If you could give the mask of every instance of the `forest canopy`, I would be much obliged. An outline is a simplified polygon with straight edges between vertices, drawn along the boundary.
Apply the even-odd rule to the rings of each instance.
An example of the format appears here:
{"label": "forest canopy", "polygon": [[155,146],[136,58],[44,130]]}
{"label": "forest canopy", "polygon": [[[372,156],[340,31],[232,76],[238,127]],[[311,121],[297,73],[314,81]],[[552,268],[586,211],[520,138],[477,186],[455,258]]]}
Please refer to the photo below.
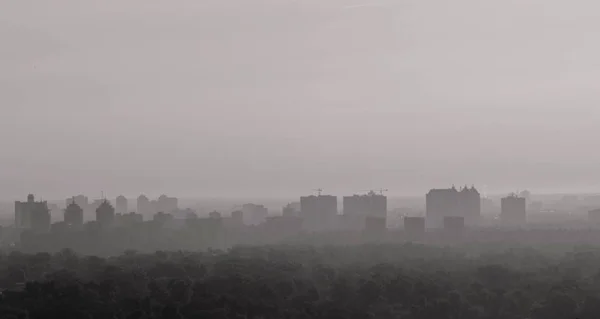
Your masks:
{"label": "forest canopy", "polygon": [[276,246],[237,246],[226,251],[210,250],[201,252],[163,251],[148,254],[128,251],[120,255],[106,258],[79,255],[68,249],[53,254],[47,253],[28,254],[13,252],[0,256],[0,286],[3,290],[0,306],[0,318],[341,318],[397,318],[420,319],[443,318],[468,319],[473,318],[534,319],[597,318],[600,311],[600,250],[593,247],[577,247],[551,252],[529,248],[474,249],[438,247],[407,243],[403,244],[368,244],[349,246],[280,245]]}

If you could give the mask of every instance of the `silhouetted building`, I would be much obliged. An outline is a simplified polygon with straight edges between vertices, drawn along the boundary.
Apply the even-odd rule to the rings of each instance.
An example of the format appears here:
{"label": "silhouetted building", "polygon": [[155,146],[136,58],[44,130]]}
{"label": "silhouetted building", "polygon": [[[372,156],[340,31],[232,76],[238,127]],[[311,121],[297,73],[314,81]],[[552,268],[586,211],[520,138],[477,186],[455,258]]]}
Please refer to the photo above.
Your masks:
{"label": "silhouetted building", "polygon": [[350,227],[352,229],[361,229],[366,227],[366,218],[368,217],[381,218],[387,221],[387,197],[383,195],[378,195],[372,191],[365,195],[356,195],[343,197],[343,214],[345,218],[344,221],[346,227]]}
{"label": "silhouetted building", "polygon": [[100,225],[100,226],[104,228],[108,228],[113,226],[115,221],[115,210],[108,200],[103,200],[100,204],[96,210],[96,220]]}
{"label": "silhouetted building", "polygon": [[79,206],[75,200],[72,200],[70,204],[68,205],[64,211],[64,221],[67,225],[71,225],[74,227],[81,227],[83,224],[83,213],[84,213],[83,209]]}
{"label": "silhouetted building", "polygon": [[221,219],[222,217],[221,213],[220,213],[217,211],[213,211],[209,213],[209,218],[217,219]]}
{"label": "silhouetted building", "polygon": [[83,210],[87,209],[89,205],[89,198],[83,195],[77,195],[77,196],[66,199],[66,202],[65,200],[66,205],[64,206],[68,207],[71,203],[75,203]]}
{"label": "silhouetted building", "polygon": [[47,202],[45,201],[36,202],[34,196],[29,194],[26,202],[15,201],[15,227],[19,229],[30,229],[35,232],[44,232],[49,231],[51,219],[50,213]]}
{"label": "silhouetted building", "polygon": [[118,196],[115,201],[115,212],[119,214],[126,214],[129,212],[128,205],[128,201],[125,197],[121,195],[122,196]]}
{"label": "silhouetted building", "polygon": [[150,200],[144,195],[140,195],[137,200],[137,213],[144,215],[152,215],[157,212],[153,212],[150,204]]}
{"label": "silhouetted building", "polygon": [[588,221],[593,224],[600,224],[600,209],[593,209],[595,210],[590,210],[588,213]]}
{"label": "silhouetted building", "polygon": [[524,225],[526,222],[527,206],[525,197],[520,197],[515,194],[511,195],[501,199],[501,210],[500,219],[503,225],[510,226],[515,226]]}
{"label": "silhouetted building", "polygon": [[337,215],[337,197],[329,195],[320,195],[316,196],[312,195],[312,196],[301,197],[300,203],[301,207],[301,217],[304,221],[303,224],[304,228],[310,231],[321,231],[333,229],[333,223]]}
{"label": "silhouetted building", "polygon": [[365,195],[356,195],[343,197],[343,215],[352,215],[357,216],[385,218],[387,217],[387,196],[377,194],[372,191]]}
{"label": "silhouetted building", "polygon": [[158,212],[172,213],[177,211],[178,209],[178,199],[174,197],[170,197],[166,195],[161,195],[155,203],[156,207],[153,209]]}
{"label": "silhouetted building", "polygon": [[408,239],[416,240],[424,238],[425,234],[425,218],[421,217],[403,217],[404,227],[404,231]]}
{"label": "silhouetted building", "polygon": [[268,215],[268,210],[265,206],[261,205],[251,204],[243,204],[242,208],[244,224],[249,225],[257,225],[261,224],[265,222]]}
{"label": "silhouetted building", "polygon": [[294,203],[290,203],[283,207],[282,212],[282,216],[297,217],[300,215],[300,203],[298,202],[292,202]]}
{"label": "silhouetted building", "polygon": [[236,221],[240,223],[241,224],[243,224],[243,212],[239,210],[235,211],[234,210],[231,214],[231,218]]}
{"label": "silhouetted building", "polygon": [[469,188],[464,186],[460,191],[453,187],[449,189],[432,189],[426,196],[426,221],[433,227],[440,227],[443,223],[444,217],[463,217],[466,223],[472,225],[476,225],[479,221],[481,213],[481,198],[479,192],[473,187]]}

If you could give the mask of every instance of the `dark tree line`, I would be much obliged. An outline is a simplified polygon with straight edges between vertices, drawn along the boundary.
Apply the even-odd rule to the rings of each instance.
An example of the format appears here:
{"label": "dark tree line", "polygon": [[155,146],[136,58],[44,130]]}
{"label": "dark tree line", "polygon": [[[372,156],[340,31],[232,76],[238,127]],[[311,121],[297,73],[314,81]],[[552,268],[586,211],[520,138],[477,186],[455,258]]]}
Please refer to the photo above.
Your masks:
{"label": "dark tree line", "polygon": [[226,251],[209,250],[204,252],[164,251],[148,254],[129,251],[115,257],[105,258],[78,255],[68,249],[52,254],[47,253],[27,254],[13,252],[0,256],[0,285],[3,289],[0,304],[0,318],[266,318],[347,318],[468,319],[472,318],[525,319],[600,318],[600,249],[580,248],[558,254],[552,254],[531,249],[501,249],[488,253],[475,253],[465,250],[406,244],[373,244],[352,246],[280,246],[236,247]]}

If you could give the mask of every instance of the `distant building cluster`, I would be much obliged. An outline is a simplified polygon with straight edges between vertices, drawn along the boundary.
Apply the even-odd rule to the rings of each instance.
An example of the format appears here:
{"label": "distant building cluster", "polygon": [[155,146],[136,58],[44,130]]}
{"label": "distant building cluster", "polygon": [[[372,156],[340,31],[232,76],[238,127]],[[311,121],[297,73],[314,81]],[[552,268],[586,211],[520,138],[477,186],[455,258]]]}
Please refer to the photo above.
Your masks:
{"label": "distant building cluster", "polygon": [[[519,228],[527,225],[530,219],[540,215],[551,216],[552,211],[542,211],[541,201],[528,203],[532,195],[528,192],[517,192],[501,198],[498,209],[493,200],[484,196],[473,186],[431,189],[425,196],[425,211],[407,210],[388,210],[388,199],[382,192],[369,191],[365,194],[357,194],[341,197],[341,210],[337,196],[321,194],[320,188],[317,195],[303,196],[296,202],[289,203],[282,207],[280,216],[271,215],[268,208],[261,204],[249,203],[239,206],[228,215],[214,210],[201,219],[192,209],[178,210],[178,198],[162,195],[153,201],[142,195],[137,198],[137,211],[131,212],[126,196],[118,196],[113,203],[106,199],[94,200],[91,204],[86,196],[80,195],[67,199],[63,221],[51,224],[51,206],[45,201],[36,201],[33,195],[29,195],[26,201],[15,201],[15,229],[28,230],[32,233],[56,232],[70,230],[86,230],[93,231],[118,227],[131,227],[144,223],[144,218],[151,218],[154,224],[175,229],[183,225],[192,225],[196,229],[211,233],[211,227],[224,227],[242,232],[250,229],[264,231],[276,237],[302,232],[309,233],[334,231],[347,232],[361,231],[366,235],[384,234],[389,227],[402,229],[409,240],[419,240],[426,237],[428,229],[440,229],[448,239],[457,239],[469,227],[482,226],[482,214],[492,219],[494,227]],[[581,200],[576,197],[563,196],[553,207],[572,206],[579,203],[592,204],[600,203],[599,196],[589,196]],[[600,226],[600,209],[585,210],[589,224]],[[85,223],[85,215],[92,211],[95,217],[94,221]]]}
{"label": "distant building cluster", "polygon": [[167,213],[172,213],[178,210],[178,199],[175,197],[170,197],[166,195],[161,195],[157,200],[151,200],[144,195],[140,195],[137,200],[137,213],[141,214],[145,216],[151,216],[155,214],[160,212]]}

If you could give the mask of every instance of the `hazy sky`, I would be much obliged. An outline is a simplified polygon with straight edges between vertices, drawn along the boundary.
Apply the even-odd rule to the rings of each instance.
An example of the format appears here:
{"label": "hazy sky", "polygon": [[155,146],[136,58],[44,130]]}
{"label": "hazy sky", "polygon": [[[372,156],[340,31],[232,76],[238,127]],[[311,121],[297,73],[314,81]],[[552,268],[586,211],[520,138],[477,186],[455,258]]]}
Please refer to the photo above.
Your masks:
{"label": "hazy sky", "polygon": [[33,192],[46,198],[61,198],[77,193],[99,194],[103,189],[109,196],[170,193],[185,196],[224,195],[301,195],[319,187],[338,195],[384,186],[395,194],[424,193],[428,188],[462,184],[486,185],[489,192],[530,188],[534,190],[600,190],[600,43],[600,4],[591,0],[391,0],[387,1],[333,0],[52,0],[0,0],[0,197],[12,199]]}

